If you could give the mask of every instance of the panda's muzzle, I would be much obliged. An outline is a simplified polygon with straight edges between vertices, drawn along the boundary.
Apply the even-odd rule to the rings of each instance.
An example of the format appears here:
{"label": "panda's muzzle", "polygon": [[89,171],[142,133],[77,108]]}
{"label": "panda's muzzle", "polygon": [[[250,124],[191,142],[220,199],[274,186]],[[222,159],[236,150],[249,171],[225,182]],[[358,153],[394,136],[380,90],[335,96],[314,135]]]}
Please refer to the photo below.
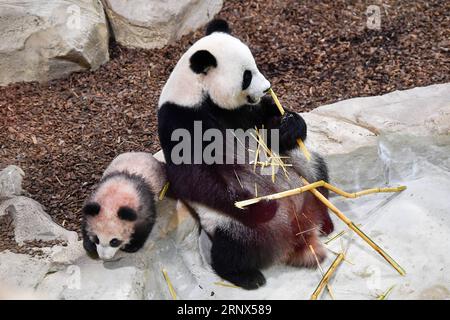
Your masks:
{"label": "panda's muzzle", "polygon": [[257,103],[257,100],[256,100],[252,97],[249,95],[247,95],[247,99],[248,103],[253,104]]}

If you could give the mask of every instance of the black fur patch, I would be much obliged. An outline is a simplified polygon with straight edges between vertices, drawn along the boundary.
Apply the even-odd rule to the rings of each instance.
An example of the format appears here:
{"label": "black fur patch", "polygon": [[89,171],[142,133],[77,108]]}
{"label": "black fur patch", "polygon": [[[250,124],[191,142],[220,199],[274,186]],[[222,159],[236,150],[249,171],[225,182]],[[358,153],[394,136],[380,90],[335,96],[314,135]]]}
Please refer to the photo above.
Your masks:
{"label": "black fur patch", "polygon": [[206,35],[209,35],[215,32],[222,32],[226,33],[231,34],[231,31],[228,24],[225,20],[219,19],[214,19],[216,20],[212,20],[207,26],[206,31]]}
{"label": "black fur patch", "polygon": [[246,90],[250,85],[252,80],[252,72],[249,70],[245,70],[243,75],[242,90]]}
{"label": "black fur patch", "polygon": [[135,221],[137,218],[137,214],[135,210],[129,207],[123,206],[125,207],[120,207],[118,211],[118,215],[120,219],[128,221]]}
{"label": "black fur patch", "polygon": [[190,67],[194,72],[199,74],[201,73],[206,74],[209,67],[217,67],[217,62],[216,58],[208,51],[206,50],[200,50],[196,52],[190,57]]}
{"label": "black fur patch", "polygon": [[85,205],[83,209],[83,213],[86,215],[95,216],[98,214],[99,214],[101,207],[99,203],[95,202],[90,202]]}

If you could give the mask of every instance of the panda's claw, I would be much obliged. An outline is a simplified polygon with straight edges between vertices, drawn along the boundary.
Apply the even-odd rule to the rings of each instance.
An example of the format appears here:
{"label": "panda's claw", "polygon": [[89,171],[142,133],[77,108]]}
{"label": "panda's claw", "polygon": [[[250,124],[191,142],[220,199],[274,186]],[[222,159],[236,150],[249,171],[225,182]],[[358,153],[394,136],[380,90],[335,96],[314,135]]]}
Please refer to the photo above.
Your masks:
{"label": "panda's claw", "polygon": [[266,280],[264,276],[261,271],[254,269],[256,270],[250,270],[242,271],[235,273],[224,275],[221,276],[226,280],[234,284],[235,285],[247,290],[254,290],[266,284]]}

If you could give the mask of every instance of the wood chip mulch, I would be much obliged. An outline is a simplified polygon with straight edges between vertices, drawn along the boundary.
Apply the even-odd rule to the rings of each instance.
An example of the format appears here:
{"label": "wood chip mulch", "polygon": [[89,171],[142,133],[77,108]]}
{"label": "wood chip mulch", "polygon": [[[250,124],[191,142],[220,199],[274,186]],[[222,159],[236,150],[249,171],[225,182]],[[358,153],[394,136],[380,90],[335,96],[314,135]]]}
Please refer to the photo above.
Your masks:
{"label": "wood chip mulch", "polygon": [[[359,96],[370,96],[432,84],[450,82],[450,2],[437,0],[403,1],[338,1],[259,0],[255,1],[226,1],[219,16],[228,20],[235,34],[250,46],[261,70],[270,81],[283,104],[297,111],[308,111],[321,105]],[[107,165],[117,154],[128,151],[141,151],[156,152],[159,148],[157,133],[156,109],[160,90],[180,56],[193,42],[202,36],[202,31],[197,31],[162,49],[149,50],[129,49],[111,43],[111,61],[95,71],[75,74],[46,84],[30,83],[13,84],[0,88],[0,170],[9,164],[19,165],[25,172],[24,187],[34,199],[42,203],[55,221],[70,230],[80,231],[80,208]],[[381,30],[369,30],[366,26],[366,8],[373,3],[381,7]],[[8,229],[0,222],[0,238],[7,237]]]}

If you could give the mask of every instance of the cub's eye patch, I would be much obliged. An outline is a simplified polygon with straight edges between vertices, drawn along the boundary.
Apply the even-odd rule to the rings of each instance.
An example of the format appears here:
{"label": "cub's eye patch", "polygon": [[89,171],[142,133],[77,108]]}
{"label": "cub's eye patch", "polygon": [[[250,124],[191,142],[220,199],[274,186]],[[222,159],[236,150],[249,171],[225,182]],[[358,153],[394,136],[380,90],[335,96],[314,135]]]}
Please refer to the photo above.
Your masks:
{"label": "cub's eye patch", "polygon": [[91,202],[89,203],[88,203],[84,206],[83,211],[85,215],[95,216],[95,215],[99,214],[101,208],[99,203],[95,202]]}
{"label": "cub's eye patch", "polygon": [[242,90],[243,90],[247,89],[250,85],[252,80],[252,74],[250,70],[246,70],[243,75]]}
{"label": "cub's eye patch", "polygon": [[96,236],[94,236],[93,239],[94,243],[98,245],[99,243],[99,238]]}
{"label": "cub's eye patch", "polygon": [[124,207],[120,207],[118,211],[118,215],[120,219],[128,221],[135,221],[137,218],[137,214],[135,210],[129,207],[125,206]]}
{"label": "cub's eye patch", "polygon": [[122,243],[123,242],[115,238],[110,241],[110,246],[113,247],[117,247],[121,245]]}

